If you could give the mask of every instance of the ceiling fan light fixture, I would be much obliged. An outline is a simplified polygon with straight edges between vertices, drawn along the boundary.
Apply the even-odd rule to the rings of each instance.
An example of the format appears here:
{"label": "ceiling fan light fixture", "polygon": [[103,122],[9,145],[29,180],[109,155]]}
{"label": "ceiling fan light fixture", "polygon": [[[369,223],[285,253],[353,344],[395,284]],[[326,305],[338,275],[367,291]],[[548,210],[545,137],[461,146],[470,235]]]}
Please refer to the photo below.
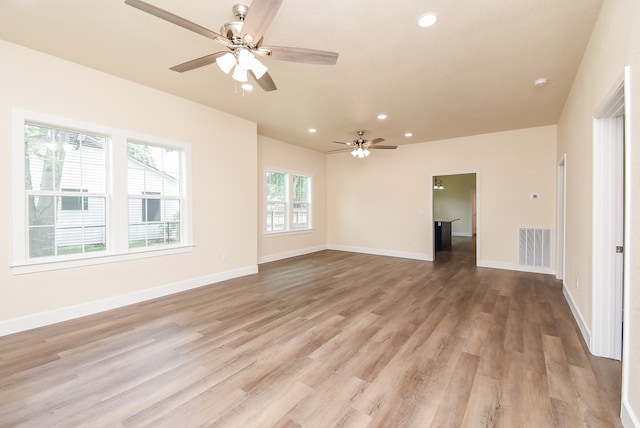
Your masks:
{"label": "ceiling fan light fixture", "polygon": [[370,155],[370,151],[369,150],[365,148],[363,151],[364,156],[366,157]]}
{"label": "ceiling fan light fixture", "polygon": [[253,63],[251,69],[255,75],[256,79],[260,79],[268,70],[268,67],[267,67],[257,59],[258,58],[253,57]]}
{"label": "ceiling fan light fixture", "polygon": [[239,82],[245,83],[248,81],[247,74],[247,70],[240,66],[241,65],[236,65],[232,77],[235,80]]}
{"label": "ceiling fan light fixture", "polygon": [[257,79],[260,79],[269,69],[263,64],[247,49],[239,49],[237,54],[238,58],[238,62],[239,66],[246,70],[251,70],[254,74]]}
{"label": "ceiling fan light fixture", "polygon": [[356,149],[354,149],[351,153],[353,157],[357,157],[358,153],[358,150]]}
{"label": "ceiling fan light fixture", "polygon": [[236,63],[235,57],[232,53],[228,52],[221,56],[216,58],[216,62],[219,67],[225,74],[229,74],[229,73]]}
{"label": "ceiling fan light fixture", "polygon": [[251,69],[253,62],[255,58],[251,53],[251,52],[246,49],[242,48],[241,48],[237,50],[237,52],[238,64],[243,68],[246,70]]}

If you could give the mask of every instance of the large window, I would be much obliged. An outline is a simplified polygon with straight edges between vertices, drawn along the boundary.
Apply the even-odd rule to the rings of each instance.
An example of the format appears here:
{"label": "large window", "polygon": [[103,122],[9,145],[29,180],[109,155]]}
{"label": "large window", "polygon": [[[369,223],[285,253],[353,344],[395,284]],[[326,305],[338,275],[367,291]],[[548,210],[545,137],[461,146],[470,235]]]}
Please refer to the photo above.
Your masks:
{"label": "large window", "polygon": [[144,256],[144,251],[155,250],[147,255],[171,252],[190,247],[190,224],[187,214],[190,203],[188,195],[189,184],[185,166],[189,159],[188,145],[87,124],[16,110],[14,114],[14,176],[13,264],[15,273],[52,269],[80,260],[79,265],[103,262],[99,258],[126,259],[128,255]]}
{"label": "large window", "polygon": [[266,233],[285,232],[311,229],[311,177],[307,175],[271,170],[267,170],[265,178],[266,210],[265,229]]}

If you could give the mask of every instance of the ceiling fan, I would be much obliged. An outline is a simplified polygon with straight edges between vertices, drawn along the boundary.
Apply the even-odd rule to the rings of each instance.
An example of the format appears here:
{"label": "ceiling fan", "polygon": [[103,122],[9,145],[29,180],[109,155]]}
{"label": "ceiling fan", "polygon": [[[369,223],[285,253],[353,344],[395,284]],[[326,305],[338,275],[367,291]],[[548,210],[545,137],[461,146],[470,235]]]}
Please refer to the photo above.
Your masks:
{"label": "ceiling fan", "polygon": [[232,9],[237,21],[224,24],[221,28],[221,34],[148,3],[141,0],[125,0],[126,4],[211,39],[225,46],[227,50],[214,53],[171,67],[174,71],[183,72],[195,69],[216,62],[223,72],[228,74],[234,69],[232,76],[236,81],[247,82],[247,75],[251,76],[266,92],[278,89],[267,71],[267,67],[259,61],[256,57],[270,57],[277,60],[324,65],[334,65],[337,61],[338,53],[294,47],[266,46],[262,45],[263,35],[271,23],[281,5],[282,0],[253,0],[250,8],[243,4],[235,4]]}
{"label": "ceiling fan", "polygon": [[348,146],[348,148],[333,150],[328,153],[351,151],[351,153],[354,157],[363,158],[369,156],[371,149],[396,149],[397,145],[377,145],[385,139],[381,138],[376,138],[372,140],[365,140],[363,137],[365,131],[357,131],[358,138],[352,141],[345,142],[335,141],[331,142]]}

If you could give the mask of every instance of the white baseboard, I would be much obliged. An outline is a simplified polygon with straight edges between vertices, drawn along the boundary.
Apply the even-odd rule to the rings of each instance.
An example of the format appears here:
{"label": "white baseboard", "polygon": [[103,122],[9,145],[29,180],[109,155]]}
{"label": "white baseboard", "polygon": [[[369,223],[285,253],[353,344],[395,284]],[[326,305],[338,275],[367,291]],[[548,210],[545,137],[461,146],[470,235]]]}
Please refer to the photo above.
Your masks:
{"label": "white baseboard", "polygon": [[338,245],[329,244],[328,249],[332,250],[352,252],[368,254],[379,255],[411,259],[426,261],[433,261],[433,255],[431,254],[396,251],[376,249],[367,248],[363,247],[357,247]]}
{"label": "white baseboard", "polygon": [[544,268],[532,266],[527,266],[504,262],[497,261],[481,260],[477,260],[477,267],[484,267],[498,269],[517,271],[533,273],[551,274],[554,275],[555,271],[550,268]]}
{"label": "white baseboard", "polygon": [[65,321],[117,308],[169,295],[209,285],[226,280],[258,273],[258,267],[255,265],[182,281],[142,290],[105,299],[62,308],[8,320],[0,321],[0,336],[3,336]]}
{"label": "white baseboard", "polygon": [[585,342],[591,350],[591,334],[590,330],[581,313],[567,289],[566,285],[563,283],[563,294],[569,306],[575,320],[577,324]]}
{"label": "white baseboard", "polygon": [[281,260],[289,258],[308,254],[328,249],[329,248],[325,245],[319,246],[300,249],[281,253],[260,257],[258,259],[258,264],[268,263],[269,262]]}
{"label": "white baseboard", "polygon": [[459,237],[473,237],[473,234],[469,232],[452,232],[452,236]]}
{"label": "white baseboard", "polygon": [[621,420],[624,428],[640,428],[640,423],[638,419],[627,401],[623,399],[621,415]]}

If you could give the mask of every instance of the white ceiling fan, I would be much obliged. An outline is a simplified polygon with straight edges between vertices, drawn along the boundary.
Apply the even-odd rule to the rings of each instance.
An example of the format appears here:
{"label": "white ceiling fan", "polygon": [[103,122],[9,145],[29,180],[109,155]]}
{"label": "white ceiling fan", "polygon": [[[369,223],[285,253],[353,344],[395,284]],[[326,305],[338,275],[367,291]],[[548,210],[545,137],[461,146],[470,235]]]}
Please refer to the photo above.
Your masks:
{"label": "white ceiling fan", "polygon": [[258,57],[264,58],[268,57],[279,60],[303,63],[326,65],[334,65],[337,61],[338,53],[303,48],[291,47],[269,46],[262,45],[263,35],[271,23],[281,5],[282,0],[253,0],[250,8],[243,4],[235,4],[232,9],[237,21],[226,23],[220,29],[221,34],[141,0],[125,0],[126,4],[211,39],[225,46],[227,50],[214,53],[171,67],[174,71],[183,72],[195,69],[216,62],[223,72],[229,73],[234,69],[232,76],[236,81],[247,82],[249,74],[265,91],[277,90],[276,86],[268,72],[266,66],[259,61]]}

